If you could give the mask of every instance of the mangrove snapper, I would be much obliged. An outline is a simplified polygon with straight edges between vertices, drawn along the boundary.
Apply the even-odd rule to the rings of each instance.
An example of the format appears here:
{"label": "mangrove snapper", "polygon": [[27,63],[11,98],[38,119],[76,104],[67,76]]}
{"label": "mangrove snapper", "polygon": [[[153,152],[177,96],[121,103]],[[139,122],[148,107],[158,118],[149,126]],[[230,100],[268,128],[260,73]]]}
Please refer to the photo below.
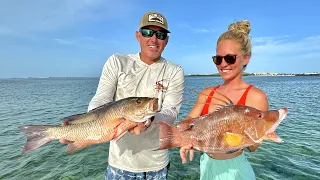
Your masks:
{"label": "mangrove snapper", "polygon": [[23,152],[28,152],[38,148],[54,140],[63,139],[68,140],[68,147],[66,151],[69,152],[91,145],[110,141],[111,140],[117,140],[123,136],[127,131],[127,130],[137,126],[138,122],[143,122],[147,120],[158,112],[158,98],[140,97],[129,97],[121,100],[105,104],[86,113],[73,115],[62,119],[70,125],[64,126],[42,125],[31,125],[19,127],[26,137],[26,142],[23,148]]}

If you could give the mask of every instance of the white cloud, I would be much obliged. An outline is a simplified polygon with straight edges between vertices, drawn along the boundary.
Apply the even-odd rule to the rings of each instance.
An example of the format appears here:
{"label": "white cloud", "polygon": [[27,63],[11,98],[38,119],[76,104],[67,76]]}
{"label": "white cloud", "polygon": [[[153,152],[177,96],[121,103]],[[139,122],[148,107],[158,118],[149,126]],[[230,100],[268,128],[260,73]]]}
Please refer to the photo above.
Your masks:
{"label": "white cloud", "polygon": [[213,29],[199,28],[191,27],[190,25],[181,23],[178,23],[177,25],[178,27],[183,29],[187,29],[195,33],[208,33],[215,32],[215,30]]}
{"label": "white cloud", "polygon": [[53,39],[53,41],[61,45],[64,45],[72,47],[83,48],[90,49],[94,49],[99,50],[97,49],[102,49],[108,45],[106,44],[117,43],[116,41],[107,40],[101,39],[97,39],[89,37],[78,37],[80,38],[68,39],[61,39],[59,38]]}
{"label": "white cloud", "polygon": [[[276,56],[285,54],[288,57],[292,56],[296,56],[297,54],[302,55],[316,52],[315,53],[320,55],[320,36],[314,36],[296,40],[295,39],[287,37],[276,38],[272,37],[264,37],[253,39],[253,49],[252,51],[254,55],[272,56]],[[256,45],[254,43],[258,44],[255,42],[260,42],[260,44]]]}
{"label": "white cloud", "polygon": [[194,28],[190,29],[194,32],[199,33],[205,33],[216,32],[212,29],[207,29],[201,28],[203,29],[199,28]]}
{"label": "white cloud", "polygon": [[320,47],[320,36],[313,36],[302,38],[298,38],[294,36],[283,36],[281,37],[261,37],[253,39],[253,55],[250,62],[248,69],[251,72],[261,71],[265,72],[269,71],[294,73],[299,72],[310,72],[316,71],[319,69]]}
{"label": "white cloud", "polygon": [[76,43],[74,42],[69,40],[57,39],[52,39],[58,43],[62,44],[73,45]]}
{"label": "white cloud", "polygon": [[123,12],[131,11],[134,6],[130,3],[125,3],[120,1],[104,0],[44,0],[46,1],[30,0],[26,1],[22,0],[16,0],[14,1],[0,1],[0,23],[3,29],[10,29],[14,31],[30,32],[31,31],[45,31],[52,30],[64,27],[71,26],[76,23],[87,20],[101,20],[109,18],[124,17]]}

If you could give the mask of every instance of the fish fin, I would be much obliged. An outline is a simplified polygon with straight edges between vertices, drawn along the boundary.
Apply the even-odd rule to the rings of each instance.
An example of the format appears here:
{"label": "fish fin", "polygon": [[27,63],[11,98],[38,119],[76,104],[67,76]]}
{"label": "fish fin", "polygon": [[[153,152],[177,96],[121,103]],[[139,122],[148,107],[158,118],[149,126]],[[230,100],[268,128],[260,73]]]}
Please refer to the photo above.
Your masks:
{"label": "fish fin", "polygon": [[278,135],[273,132],[269,132],[271,133],[268,133],[264,136],[261,138],[264,140],[268,140],[273,141],[279,143],[283,142],[283,141]]}
{"label": "fish fin", "polygon": [[51,126],[47,125],[48,126],[40,125],[30,125],[28,126],[20,126],[19,128],[24,134],[26,138],[26,141],[23,148],[22,152],[29,152],[38,148],[50,142],[55,139],[49,137],[46,131],[49,127],[50,128],[55,126]]}
{"label": "fish fin", "polygon": [[119,124],[115,127],[116,129],[116,133],[113,139],[116,142],[123,137],[128,130],[133,128],[137,126],[138,124],[137,122],[129,121],[131,120],[126,120],[122,118],[117,119],[120,120],[120,124]]}
{"label": "fish fin", "polygon": [[116,137],[112,140],[115,142],[116,142],[122,138],[127,132],[128,131],[125,131],[120,134],[115,136]]}
{"label": "fish fin", "polygon": [[69,124],[79,124],[84,122],[78,121],[77,120],[83,117],[86,113],[82,113],[80,114],[76,114],[66,117],[62,119],[63,122],[67,122]]}
{"label": "fish fin", "polygon": [[74,142],[70,142],[72,143],[68,143],[68,148],[67,146],[66,152],[72,152],[79,149],[83,148],[89,145],[92,145],[88,143],[82,143]]}
{"label": "fish fin", "polygon": [[[227,100],[225,100],[211,96],[210,97],[224,103],[226,105],[221,105],[223,106],[227,106],[234,105],[231,99],[227,96],[221,93],[216,90],[212,90],[216,93],[220,95],[224,98]],[[209,95],[204,93],[195,91],[196,90],[187,89],[185,89],[190,91],[192,92],[196,92],[194,93],[201,94],[206,96],[210,96]]]}
{"label": "fish fin", "polygon": [[239,134],[229,133],[231,132],[225,132],[227,133],[223,134],[223,139],[224,143],[228,145],[229,146],[234,147],[238,146],[242,143],[243,135]]}
{"label": "fish fin", "polygon": [[180,146],[179,133],[180,133],[178,129],[177,128],[172,126],[165,122],[156,122],[158,123],[154,123],[159,126],[160,130],[159,135],[160,133],[159,140],[159,145],[157,149],[156,150],[168,149],[171,148],[178,147]]}
{"label": "fish fin", "polygon": [[124,118],[119,118],[115,119],[112,119],[114,120],[104,122],[102,125],[102,126],[110,128],[111,127],[118,128],[122,123],[126,121]]}
{"label": "fish fin", "polygon": [[224,102],[227,106],[234,105],[234,104],[231,99],[227,96],[219,92],[215,89],[214,91],[216,91],[214,92],[220,95],[226,99],[227,101],[222,100],[218,98],[212,97],[213,98],[214,98],[221,101],[222,102]]}
{"label": "fish fin", "polygon": [[213,111],[219,111],[221,109],[228,107],[228,105],[217,104],[209,103],[217,106],[215,110]]}
{"label": "fish fin", "polygon": [[86,123],[91,121],[95,121],[96,120],[94,112],[107,106],[109,106],[115,102],[110,102],[105,104],[104,104],[93,109],[88,112],[84,113],[76,114],[66,117],[62,119],[63,122],[67,122],[69,124],[77,124]]}
{"label": "fish fin", "polygon": [[191,130],[194,126],[194,124],[193,119],[187,119],[180,121],[176,126],[176,127],[180,132],[188,130]]}
{"label": "fish fin", "polygon": [[113,102],[109,102],[99,106],[93,109],[92,109],[89,111],[87,112],[90,113],[96,111],[105,107],[110,106],[110,105],[115,103],[114,100]]}

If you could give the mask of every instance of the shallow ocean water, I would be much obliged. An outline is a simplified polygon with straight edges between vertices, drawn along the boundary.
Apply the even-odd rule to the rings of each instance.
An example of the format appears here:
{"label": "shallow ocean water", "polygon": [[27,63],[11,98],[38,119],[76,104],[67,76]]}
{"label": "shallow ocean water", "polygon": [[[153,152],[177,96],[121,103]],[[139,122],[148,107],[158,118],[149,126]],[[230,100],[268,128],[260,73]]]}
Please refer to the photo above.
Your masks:
{"label": "shallow ocean water", "polygon": [[[30,153],[21,154],[21,150],[25,141],[23,134],[17,128],[22,125],[33,124],[60,124],[62,118],[76,113],[85,112],[88,104],[95,92],[99,78],[45,78],[43,79],[0,79],[0,87],[1,91],[0,100],[0,139],[0,179],[40,179],[44,180],[59,179],[69,180],[74,179],[103,179],[107,167],[108,143],[90,146],[73,153],[65,153],[66,146],[55,141]],[[320,154],[319,150],[320,144],[320,77],[244,77],[247,82],[252,84],[266,92],[269,100],[270,109],[278,109],[285,106],[289,109],[289,114],[275,132],[283,139],[284,143],[279,144],[265,141],[256,152],[246,154],[249,161],[252,165],[258,180],[272,180],[295,179],[312,180],[320,179]],[[199,162],[200,152],[196,152],[194,161],[182,164],[180,158],[178,148],[169,150],[171,162],[169,172],[169,179],[199,179]],[[186,89],[190,89],[199,91],[207,86],[214,86],[222,82],[220,77],[186,77],[185,82]],[[183,103],[177,122],[184,118],[191,108],[193,104]],[[197,94],[186,91],[185,96],[185,102],[196,102]]]}

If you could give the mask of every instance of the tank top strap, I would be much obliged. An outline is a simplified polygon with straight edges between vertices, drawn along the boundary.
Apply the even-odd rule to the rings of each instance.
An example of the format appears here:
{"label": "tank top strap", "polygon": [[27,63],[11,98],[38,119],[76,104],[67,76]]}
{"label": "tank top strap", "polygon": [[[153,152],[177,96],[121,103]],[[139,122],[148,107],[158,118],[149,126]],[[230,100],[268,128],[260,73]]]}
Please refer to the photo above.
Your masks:
{"label": "tank top strap", "polygon": [[206,101],[206,103],[202,111],[201,115],[203,115],[208,114],[209,110],[209,107],[213,96],[216,89],[220,87],[220,85],[218,85],[214,87],[210,93]]}
{"label": "tank top strap", "polygon": [[246,98],[249,91],[252,86],[253,88],[253,85],[249,85],[246,89],[242,96],[238,102],[237,105],[245,105],[246,101]]}

